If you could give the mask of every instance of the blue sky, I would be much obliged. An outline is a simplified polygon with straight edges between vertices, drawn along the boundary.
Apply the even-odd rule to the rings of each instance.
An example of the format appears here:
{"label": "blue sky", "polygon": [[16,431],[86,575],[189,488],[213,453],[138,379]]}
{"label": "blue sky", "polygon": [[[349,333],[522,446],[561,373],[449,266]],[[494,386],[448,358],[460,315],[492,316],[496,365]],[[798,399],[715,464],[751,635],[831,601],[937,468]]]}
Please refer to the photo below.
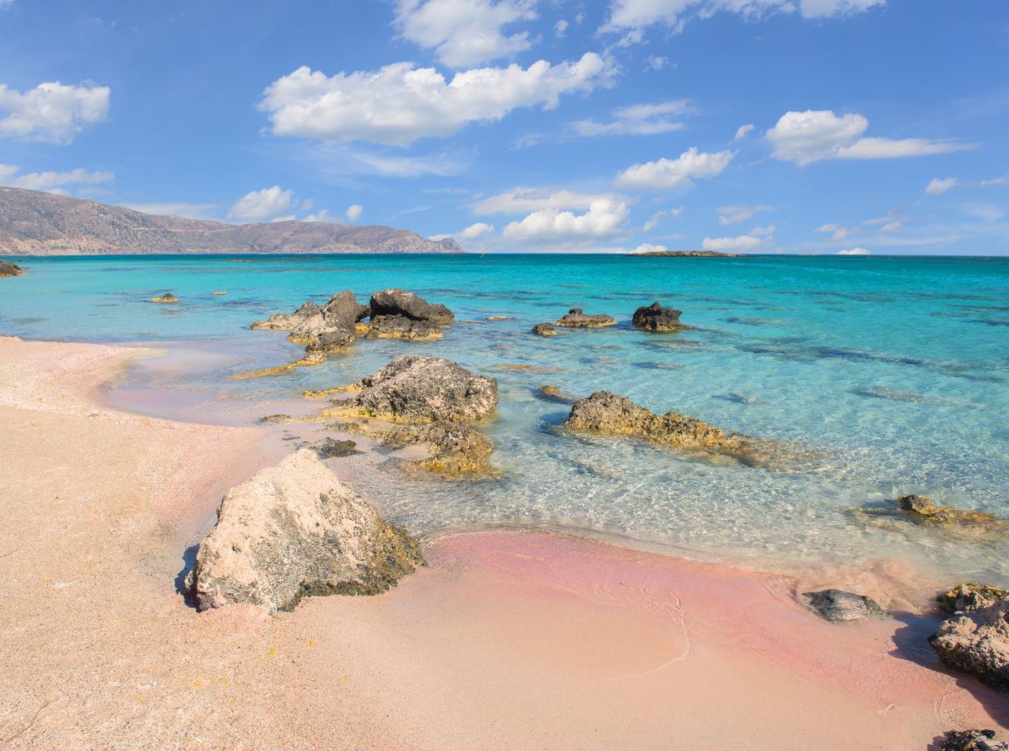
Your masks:
{"label": "blue sky", "polygon": [[703,248],[739,252],[1009,254],[1009,3],[1004,0],[415,0],[343,0],[119,2],[115,0],[0,0],[0,184],[55,191],[149,211],[232,221],[269,221],[290,218],[406,227],[427,236],[452,235],[469,251],[581,252]]}

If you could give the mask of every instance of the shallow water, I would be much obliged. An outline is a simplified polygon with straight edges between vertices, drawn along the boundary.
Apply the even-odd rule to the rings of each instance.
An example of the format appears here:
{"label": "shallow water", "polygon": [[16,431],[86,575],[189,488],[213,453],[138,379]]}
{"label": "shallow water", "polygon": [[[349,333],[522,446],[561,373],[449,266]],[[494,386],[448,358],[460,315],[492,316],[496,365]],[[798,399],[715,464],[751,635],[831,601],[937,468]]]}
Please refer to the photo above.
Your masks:
{"label": "shallow water", "polygon": [[[407,257],[316,257],[31,259],[29,276],[1,281],[0,333],[30,338],[116,342],[161,342],[171,353],[163,359],[142,361],[112,397],[127,407],[180,418],[244,424],[271,412],[294,410],[300,391],[350,383],[405,352],[444,356],[499,379],[502,402],[498,419],[486,429],[495,442],[501,481],[464,484],[408,479],[392,468],[365,490],[381,495],[398,520],[420,534],[499,525],[564,526],[729,560],[757,563],[849,562],[882,556],[911,557],[953,575],[1009,582],[1009,543],[970,544],[902,523],[872,523],[849,510],[917,491],[948,505],[1009,515],[1009,308],[1009,261],[1002,259],[800,258],[687,259],[581,256]],[[631,441],[576,437],[557,430],[568,408],[536,399],[533,391],[545,383],[580,396],[605,388],[658,412],[677,410],[725,428],[813,448],[824,457],[806,471],[784,472],[708,463]],[[301,352],[280,333],[249,331],[250,322],[348,288],[364,301],[373,289],[404,287],[455,310],[458,321],[438,342],[359,341],[348,355],[280,376],[248,381],[227,380],[230,374],[293,360]],[[571,307],[613,315],[621,324],[611,329],[567,332],[548,340],[528,333],[533,323],[555,320]],[[678,308],[693,329],[674,335],[650,335],[629,327],[633,309],[656,300]],[[154,305],[146,300],[169,289],[183,301],[176,306]],[[544,370],[501,369],[524,364]]]}

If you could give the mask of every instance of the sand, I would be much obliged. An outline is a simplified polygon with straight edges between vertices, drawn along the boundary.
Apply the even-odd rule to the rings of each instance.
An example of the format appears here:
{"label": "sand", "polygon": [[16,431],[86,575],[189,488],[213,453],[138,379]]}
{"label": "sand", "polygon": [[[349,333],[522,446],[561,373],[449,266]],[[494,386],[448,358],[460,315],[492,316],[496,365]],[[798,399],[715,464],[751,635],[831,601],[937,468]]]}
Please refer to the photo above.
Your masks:
{"label": "sand", "polygon": [[[141,417],[102,406],[101,389],[148,349],[0,340],[0,737],[4,748],[495,749],[691,748],[696,749],[923,749],[942,731],[963,727],[998,727],[1009,714],[1006,700],[973,680],[944,673],[923,641],[933,622],[910,611],[914,587],[928,582],[890,561],[841,572],[811,571],[798,576],[747,571],[663,556],[555,534],[504,531],[448,536],[424,544],[429,566],[379,598],[309,598],[294,612],[272,616],[238,605],[199,615],[176,590],[185,552],[211,525],[223,491],[290,450],[274,429],[193,425]],[[896,618],[848,625],[825,624],[795,598],[806,585],[857,581],[896,612]]]}

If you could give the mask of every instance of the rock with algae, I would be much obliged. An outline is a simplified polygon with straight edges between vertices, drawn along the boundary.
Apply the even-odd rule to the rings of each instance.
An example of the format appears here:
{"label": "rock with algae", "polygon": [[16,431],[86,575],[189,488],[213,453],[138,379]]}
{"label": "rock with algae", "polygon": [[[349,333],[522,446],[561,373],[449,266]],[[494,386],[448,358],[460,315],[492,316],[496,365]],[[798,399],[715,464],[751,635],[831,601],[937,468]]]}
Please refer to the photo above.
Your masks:
{"label": "rock with algae", "polygon": [[937,526],[952,527],[983,532],[1003,532],[1009,529],[1009,522],[986,512],[957,510],[939,505],[926,496],[908,495],[898,499],[899,508],[907,518],[919,524]]}
{"label": "rock with algae", "polygon": [[578,308],[573,308],[565,315],[560,319],[554,322],[554,326],[569,328],[599,328],[613,326],[617,323],[615,319],[608,315],[602,314],[589,315],[584,313],[582,309]]}
{"label": "rock with algae", "polygon": [[929,643],[946,666],[976,675],[983,683],[1001,691],[1009,691],[1009,598],[1000,598],[986,604],[993,592],[977,592],[972,596],[954,592],[954,597],[948,601],[951,605],[961,604],[967,609],[956,612],[941,623],[936,633],[929,637]]}
{"label": "rock with algae", "polygon": [[368,595],[383,592],[424,563],[417,543],[405,530],[383,522],[376,510],[343,485],[312,449],[302,449],[230,490],[219,505],[217,524],[200,546],[193,571],[187,579],[188,588],[200,611],[235,603],[245,603],[265,607],[272,611],[293,609],[304,595]]}
{"label": "rock with algae", "polygon": [[178,303],[179,299],[170,292],[166,292],[165,294],[150,299],[150,302],[157,303],[167,304],[171,304]]}
{"label": "rock with algae", "polygon": [[851,622],[876,617],[883,617],[884,611],[875,601],[868,597],[836,589],[828,589],[820,591],[804,593],[803,596],[817,613],[826,620],[832,622]]}
{"label": "rock with algae", "polygon": [[14,263],[2,262],[0,265],[0,277],[7,277],[22,276],[25,274],[25,270],[21,267]]}
{"label": "rock with algae", "polygon": [[665,307],[656,301],[650,306],[639,307],[632,316],[632,323],[635,327],[652,332],[661,333],[679,331],[689,327],[679,321],[682,311]]}

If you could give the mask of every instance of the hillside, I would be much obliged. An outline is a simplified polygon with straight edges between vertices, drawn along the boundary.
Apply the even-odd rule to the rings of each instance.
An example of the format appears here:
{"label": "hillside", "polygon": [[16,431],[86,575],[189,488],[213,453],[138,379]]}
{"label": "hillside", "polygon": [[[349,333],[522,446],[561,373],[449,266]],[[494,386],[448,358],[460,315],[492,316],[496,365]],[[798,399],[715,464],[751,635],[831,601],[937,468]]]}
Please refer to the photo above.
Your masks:
{"label": "hillside", "polygon": [[0,186],[0,255],[155,254],[254,253],[453,253],[461,250],[453,240],[431,241],[409,231],[380,226],[356,226],[332,223],[292,221],[238,225],[221,222],[149,215],[130,209],[40,192]]}

